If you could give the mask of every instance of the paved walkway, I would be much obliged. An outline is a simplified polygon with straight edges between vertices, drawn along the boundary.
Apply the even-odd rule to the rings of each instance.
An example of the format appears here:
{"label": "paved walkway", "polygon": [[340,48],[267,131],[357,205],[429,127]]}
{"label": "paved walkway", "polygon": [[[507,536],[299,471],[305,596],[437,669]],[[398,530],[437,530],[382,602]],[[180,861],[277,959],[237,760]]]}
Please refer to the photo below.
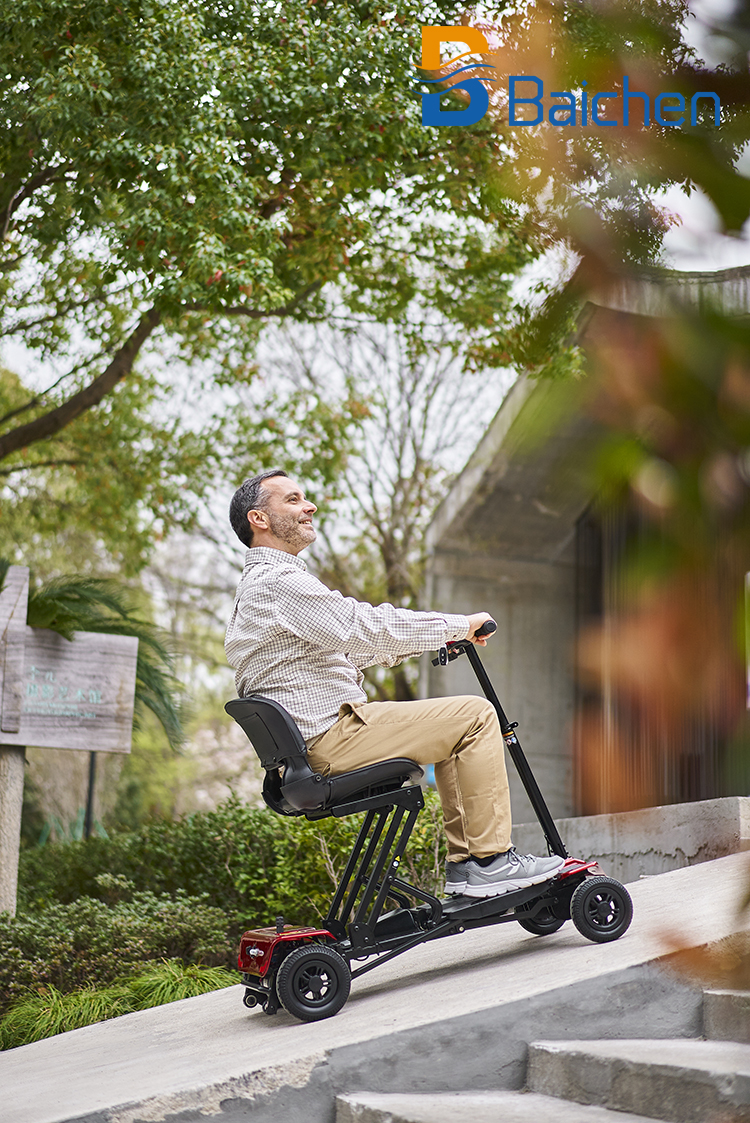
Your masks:
{"label": "paved walkway", "polygon": [[278,1121],[309,1123],[331,1119],[334,1094],[369,1087],[372,1091],[475,1090],[520,1086],[526,1041],[570,1037],[690,1036],[699,1032],[699,991],[648,964],[665,951],[665,933],[692,945],[716,940],[743,926],[736,908],[750,876],[747,855],[740,854],[645,879],[631,886],[636,915],[629,933],[615,944],[597,945],[585,941],[570,923],[553,936],[535,938],[513,924],[464,933],[412,951],[354,982],[348,1003],[337,1017],[315,1024],[301,1024],[282,1011],[274,1017],[242,1007],[240,987],[133,1014],[0,1054],[0,1123],[137,1123],[160,1120]]}

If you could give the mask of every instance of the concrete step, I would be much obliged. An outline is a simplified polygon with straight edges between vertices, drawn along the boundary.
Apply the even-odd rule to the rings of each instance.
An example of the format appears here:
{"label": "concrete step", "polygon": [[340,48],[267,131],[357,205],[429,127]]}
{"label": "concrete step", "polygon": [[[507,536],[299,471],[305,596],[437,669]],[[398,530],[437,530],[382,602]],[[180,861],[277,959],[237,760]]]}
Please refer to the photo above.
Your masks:
{"label": "concrete step", "polygon": [[582,1106],[539,1094],[509,1091],[494,1092],[427,1094],[380,1094],[365,1092],[337,1096],[335,1123],[501,1123],[610,1123],[654,1123],[645,1116],[622,1112],[615,1112],[599,1106]]}
{"label": "concrete step", "polygon": [[725,1123],[750,1123],[750,1046],[741,1043],[677,1039],[631,1040],[543,1042],[530,1045],[526,1085],[531,1092],[556,1096],[582,1104],[596,1104],[619,1111],[637,1111],[651,1118],[681,1123],[702,1123],[715,1119]]}
{"label": "concrete step", "polygon": [[741,1042],[750,1044],[750,992],[733,990],[705,990],[703,996],[703,1032],[705,1037],[713,1040]]}

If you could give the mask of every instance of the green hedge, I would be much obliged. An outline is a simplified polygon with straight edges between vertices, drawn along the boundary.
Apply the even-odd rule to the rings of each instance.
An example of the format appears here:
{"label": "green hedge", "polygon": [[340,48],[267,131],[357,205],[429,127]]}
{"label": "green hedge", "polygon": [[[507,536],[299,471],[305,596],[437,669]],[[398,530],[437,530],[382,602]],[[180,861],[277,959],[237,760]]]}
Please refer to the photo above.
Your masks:
{"label": "green hedge", "polygon": [[110,905],[87,896],[68,904],[54,903],[37,914],[26,914],[12,918],[0,913],[0,1012],[33,988],[52,986],[65,994],[85,986],[103,986],[132,973],[155,960],[170,959],[213,965],[232,966],[236,940],[228,938],[226,914],[202,900],[177,891],[174,896],[158,895],[149,892],[133,893],[130,900]]}
{"label": "green hedge", "polygon": [[[127,879],[140,890],[173,895],[179,891],[205,897],[210,904],[224,912],[228,926],[267,925],[280,913],[293,923],[314,922],[324,917],[334,882],[342,870],[361,820],[359,816],[342,819],[329,818],[313,823],[300,818],[282,818],[265,809],[251,809],[232,797],[215,811],[195,814],[179,821],[158,821],[138,832],[24,850],[19,871],[19,912],[36,912],[53,903],[68,904],[83,896],[112,901],[112,885],[101,876],[107,874]],[[420,815],[401,871],[427,890],[441,887],[444,853],[441,809],[435,793],[426,792],[426,808]]]}

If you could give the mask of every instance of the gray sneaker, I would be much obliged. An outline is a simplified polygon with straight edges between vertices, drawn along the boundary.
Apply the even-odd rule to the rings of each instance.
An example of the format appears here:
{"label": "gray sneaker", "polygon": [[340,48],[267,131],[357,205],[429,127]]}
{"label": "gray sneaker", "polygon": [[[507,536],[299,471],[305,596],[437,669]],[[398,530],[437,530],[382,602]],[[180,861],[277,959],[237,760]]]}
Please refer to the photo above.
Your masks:
{"label": "gray sneaker", "polygon": [[528,887],[552,879],[564,863],[565,859],[556,855],[542,858],[529,855],[520,855],[513,847],[505,853],[498,855],[492,862],[484,867],[474,860],[467,861],[467,884],[463,891],[466,896],[483,898],[500,895],[515,890]]}
{"label": "gray sneaker", "polygon": [[445,892],[446,896],[453,895],[461,895],[465,892],[467,884],[467,872],[471,860],[467,859],[459,862],[452,862],[446,861],[445,866],[445,874],[446,878],[445,887]]}

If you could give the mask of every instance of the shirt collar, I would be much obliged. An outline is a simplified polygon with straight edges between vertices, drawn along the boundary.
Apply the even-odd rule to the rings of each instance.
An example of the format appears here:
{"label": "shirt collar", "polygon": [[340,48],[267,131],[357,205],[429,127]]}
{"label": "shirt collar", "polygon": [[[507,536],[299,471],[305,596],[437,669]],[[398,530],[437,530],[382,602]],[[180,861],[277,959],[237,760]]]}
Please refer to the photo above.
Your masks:
{"label": "shirt collar", "polygon": [[251,547],[246,550],[245,563],[245,568],[261,563],[277,565],[291,564],[303,570],[307,569],[306,563],[302,558],[278,549],[267,547]]}

